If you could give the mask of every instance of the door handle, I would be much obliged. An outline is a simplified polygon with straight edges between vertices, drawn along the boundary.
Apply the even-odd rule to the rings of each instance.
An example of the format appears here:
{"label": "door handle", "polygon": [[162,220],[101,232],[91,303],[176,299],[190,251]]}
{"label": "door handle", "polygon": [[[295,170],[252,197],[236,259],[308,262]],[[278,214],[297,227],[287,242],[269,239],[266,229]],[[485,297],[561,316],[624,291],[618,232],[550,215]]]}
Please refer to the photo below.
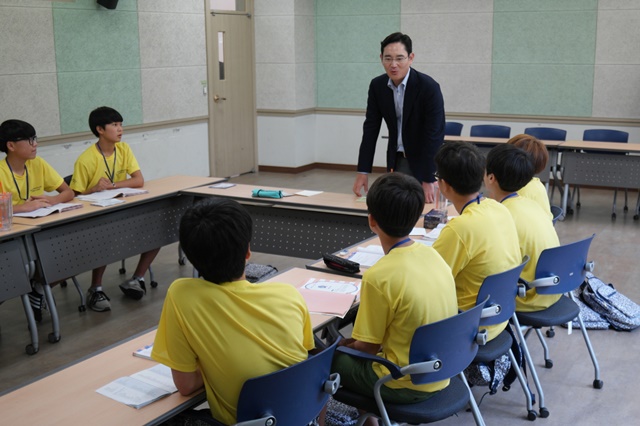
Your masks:
{"label": "door handle", "polygon": [[216,94],[213,99],[215,103],[216,102],[217,104],[217,102],[226,100],[226,98],[224,97],[220,97],[220,96]]}

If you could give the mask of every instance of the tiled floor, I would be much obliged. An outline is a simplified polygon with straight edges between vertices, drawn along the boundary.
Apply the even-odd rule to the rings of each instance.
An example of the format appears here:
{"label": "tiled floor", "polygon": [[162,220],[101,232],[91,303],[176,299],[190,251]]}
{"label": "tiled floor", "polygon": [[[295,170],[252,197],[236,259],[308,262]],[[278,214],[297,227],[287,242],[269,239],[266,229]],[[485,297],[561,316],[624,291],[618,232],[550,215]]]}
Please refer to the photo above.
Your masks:
{"label": "tiled floor", "polygon": [[[19,300],[12,300],[0,305],[0,393],[62,367],[129,336],[155,326],[158,320],[167,286],[177,277],[191,275],[190,265],[180,266],[177,261],[177,244],[163,248],[153,265],[159,288],[151,289],[141,301],[136,302],[125,298],[116,286],[125,277],[118,274],[119,265],[110,265],[105,276],[107,294],[111,297],[112,311],[103,313],[77,311],[78,296],[73,287],[55,288],[54,292],[60,317],[62,338],[58,344],[47,343],[47,335],[52,327],[47,315],[39,327],[40,352],[28,357],[23,350],[30,339]],[[639,357],[640,343],[638,332],[592,331],[590,335],[601,367],[604,389],[592,389],[593,369],[579,331],[568,335],[565,328],[557,328],[556,338],[548,339],[555,367],[544,369],[539,343],[530,337],[529,342],[545,392],[546,405],[551,414],[549,418],[535,420],[539,424],[554,425],[636,424],[640,409],[635,393],[640,377]],[[596,233],[589,256],[596,262],[595,274],[634,300],[640,302],[640,256],[637,250],[640,234],[640,221],[634,221],[632,212],[623,214],[620,207],[615,222],[610,217],[613,191],[582,188],[582,208],[556,225],[561,242],[570,242]],[[337,192],[350,192],[355,174],[348,172],[316,170],[295,175],[262,172],[233,178],[234,182]],[[488,425],[511,425],[525,422],[524,397],[515,383],[510,391],[485,396],[480,408]],[[282,270],[294,266],[304,267],[307,260],[254,253],[252,262],[272,264]],[[470,413],[463,413],[447,420],[441,424],[469,424],[473,422]],[[89,274],[82,274],[78,278],[86,290]],[[637,192],[630,192],[631,210],[635,204]],[[137,259],[128,259],[127,266],[131,272]],[[485,389],[473,389],[478,400]],[[557,191],[553,203],[560,204]]]}

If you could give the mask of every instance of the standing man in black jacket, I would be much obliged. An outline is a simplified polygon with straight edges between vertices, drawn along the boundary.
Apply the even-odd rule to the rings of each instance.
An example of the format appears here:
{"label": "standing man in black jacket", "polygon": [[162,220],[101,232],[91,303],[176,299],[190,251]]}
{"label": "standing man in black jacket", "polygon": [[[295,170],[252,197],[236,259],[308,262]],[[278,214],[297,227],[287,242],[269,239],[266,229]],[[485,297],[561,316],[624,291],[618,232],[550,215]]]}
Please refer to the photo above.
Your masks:
{"label": "standing man in black jacket", "polygon": [[390,35],[381,42],[381,61],[386,73],[373,79],[369,86],[366,117],[363,127],[363,136],[359,152],[357,175],[352,191],[357,195],[364,195],[368,190],[368,173],[371,173],[377,140],[383,118],[389,131],[389,137],[387,149],[387,171],[394,171],[412,175],[421,183],[425,193],[425,202],[429,203],[434,202],[434,192],[436,184],[434,156],[444,141],[445,120],[444,103],[439,84],[432,78],[411,68],[413,62],[412,41],[408,35],[397,32]]}

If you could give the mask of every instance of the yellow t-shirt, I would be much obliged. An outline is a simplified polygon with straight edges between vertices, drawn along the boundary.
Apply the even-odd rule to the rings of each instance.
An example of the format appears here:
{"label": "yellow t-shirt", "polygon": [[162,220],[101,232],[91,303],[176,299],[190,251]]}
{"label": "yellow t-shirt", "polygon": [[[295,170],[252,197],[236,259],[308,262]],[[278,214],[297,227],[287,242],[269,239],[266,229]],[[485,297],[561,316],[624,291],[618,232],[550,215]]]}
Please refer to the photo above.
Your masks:
{"label": "yellow t-shirt", "polygon": [[[451,268],[455,281],[459,309],[467,310],[475,306],[478,292],[484,280],[488,276],[506,271],[515,267],[521,263],[521,258],[517,232],[512,217],[507,208],[494,200],[485,198],[479,203],[474,201],[468,204],[460,216],[453,218],[442,230],[433,247]],[[507,322],[486,327],[489,341],[505,329]]]}
{"label": "yellow t-shirt", "polygon": [[[539,257],[543,250],[561,245],[552,223],[536,202],[530,199],[519,196],[504,200],[502,204],[509,210],[514,220],[518,234],[522,256],[528,255],[530,258],[521,275],[524,280],[531,281],[535,278],[535,272]],[[516,310],[523,312],[537,311],[548,307],[558,301],[561,295],[538,295],[535,289],[530,289],[524,298],[516,297]]]}
{"label": "yellow t-shirt", "polygon": [[218,285],[199,278],[182,278],[173,282],[167,292],[152,352],[153,359],[178,371],[193,372],[199,368],[203,375],[206,392],[212,415],[218,420],[226,424],[235,423],[238,398],[243,384],[246,380],[282,369],[306,359],[309,351],[315,347],[311,322],[306,304],[300,293],[292,285],[276,283],[252,284],[247,281],[228,282]]}
{"label": "yellow t-shirt", "polygon": [[551,211],[549,199],[545,185],[541,182],[539,178],[533,177],[531,181],[517,192],[521,197],[527,198],[532,200],[536,202],[545,213],[546,217],[553,219],[553,215]]}
{"label": "yellow t-shirt", "polygon": [[[0,180],[5,192],[12,192],[12,205],[22,205],[30,196],[38,196],[42,195],[46,192],[54,191],[62,185],[63,179],[44,159],[38,157],[26,161],[25,166],[27,171],[21,176],[16,174],[12,175],[11,171],[7,163],[6,158],[0,161]],[[29,189],[27,194],[27,173],[28,175],[28,185]]]}
{"label": "yellow t-shirt", "polygon": [[[414,332],[419,326],[435,322],[457,314],[457,306],[454,281],[449,267],[434,249],[415,242],[409,246],[394,248],[364,273],[361,290],[361,300],[353,330],[352,337],[360,341],[382,345],[382,350],[378,355],[401,366],[409,364],[409,348]],[[408,376],[385,384],[390,388],[408,388],[426,392],[433,392],[443,389],[449,384],[448,380],[422,385],[414,385]],[[387,368],[375,362],[372,367],[379,378],[390,373]]]}
{"label": "yellow t-shirt", "polygon": [[[133,173],[140,170],[138,163],[128,144],[124,142],[118,142],[115,146],[116,151],[105,159],[94,143],[82,153],[75,162],[73,176],[70,187],[77,192],[82,193],[96,185],[101,178],[108,177],[112,172],[114,177],[113,182],[117,182],[125,180]],[[114,155],[115,157],[115,172],[114,169]]]}

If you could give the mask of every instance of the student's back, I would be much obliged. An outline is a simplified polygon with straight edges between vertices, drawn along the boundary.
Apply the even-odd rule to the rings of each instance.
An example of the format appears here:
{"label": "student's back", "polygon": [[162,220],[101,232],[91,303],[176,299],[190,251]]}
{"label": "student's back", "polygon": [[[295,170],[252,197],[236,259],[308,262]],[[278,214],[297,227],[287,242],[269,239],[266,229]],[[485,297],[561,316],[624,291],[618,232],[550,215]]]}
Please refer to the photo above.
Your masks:
{"label": "student's back", "polygon": [[[455,280],[458,304],[460,309],[467,310],[475,305],[478,292],[482,283],[487,276],[506,271],[521,263],[520,252],[515,224],[508,210],[503,206],[494,200],[485,198],[478,202],[474,200],[467,205],[459,216],[451,220],[442,230],[433,247],[451,268]],[[505,328],[506,323],[488,327],[489,339],[493,338]]]}
{"label": "student's back", "polygon": [[[521,275],[523,279],[530,281],[535,278],[535,272],[539,257],[544,249],[560,246],[559,240],[552,222],[548,220],[546,214],[535,201],[521,196],[507,198],[502,204],[510,211],[515,223],[522,255],[530,258]],[[538,295],[535,289],[529,289],[525,298],[516,297],[516,310],[525,312],[541,310],[550,306],[558,300],[561,295]]]}
{"label": "student's back", "polygon": [[548,219],[553,219],[553,215],[551,211],[549,199],[545,185],[541,182],[539,178],[535,177],[529,181],[530,182],[518,191],[518,193],[521,197],[530,199],[536,203],[540,208],[544,216]]}

